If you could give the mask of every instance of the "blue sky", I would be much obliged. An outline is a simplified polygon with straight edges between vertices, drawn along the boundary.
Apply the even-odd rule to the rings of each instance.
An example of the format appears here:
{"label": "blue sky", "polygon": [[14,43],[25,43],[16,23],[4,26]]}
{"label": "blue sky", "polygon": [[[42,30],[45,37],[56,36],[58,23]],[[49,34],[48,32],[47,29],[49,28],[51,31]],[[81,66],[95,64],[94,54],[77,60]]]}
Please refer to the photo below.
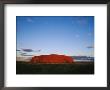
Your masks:
{"label": "blue sky", "polygon": [[[92,16],[17,16],[16,19],[17,45],[17,50],[26,49],[31,49],[34,51],[32,52],[28,52],[24,51],[26,55],[27,54],[35,55],[48,54],[62,54],[74,56],[79,55],[94,56],[94,17]],[[18,55],[20,54],[19,51],[17,51]],[[39,52],[35,52],[38,50],[40,50]]]}

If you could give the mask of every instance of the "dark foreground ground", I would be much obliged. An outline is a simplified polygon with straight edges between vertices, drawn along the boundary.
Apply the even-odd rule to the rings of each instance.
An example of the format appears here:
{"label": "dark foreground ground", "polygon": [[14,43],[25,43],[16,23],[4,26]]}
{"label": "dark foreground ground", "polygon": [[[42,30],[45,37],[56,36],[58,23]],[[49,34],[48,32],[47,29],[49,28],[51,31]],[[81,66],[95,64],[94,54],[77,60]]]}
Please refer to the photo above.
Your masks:
{"label": "dark foreground ground", "polygon": [[94,74],[94,62],[77,62],[70,64],[33,64],[26,62],[18,62],[17,60],[16,65],[16,74]]}

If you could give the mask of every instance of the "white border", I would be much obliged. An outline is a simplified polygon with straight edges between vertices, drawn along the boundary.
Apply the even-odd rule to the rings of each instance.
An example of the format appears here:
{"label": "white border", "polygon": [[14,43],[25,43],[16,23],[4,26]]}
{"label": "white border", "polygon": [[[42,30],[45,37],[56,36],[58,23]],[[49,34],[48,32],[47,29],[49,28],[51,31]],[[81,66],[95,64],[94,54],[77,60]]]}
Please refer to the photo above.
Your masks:
{"label": "white border", "polygon": [[[76,5],[71,4],[61,5],[53,5],[55,4],[49,5],[21,5],[7,4],[5,7],[5,48],[6,52],[5,57],[5,86],[8,87],[62,87],[60,86],[65,87],[106,87],[107,85],[107,5],[105,4],[101,5],[97,4],[93,5]],[[16,16],[95,16],[95,74],[93,75],[16,75]]]}

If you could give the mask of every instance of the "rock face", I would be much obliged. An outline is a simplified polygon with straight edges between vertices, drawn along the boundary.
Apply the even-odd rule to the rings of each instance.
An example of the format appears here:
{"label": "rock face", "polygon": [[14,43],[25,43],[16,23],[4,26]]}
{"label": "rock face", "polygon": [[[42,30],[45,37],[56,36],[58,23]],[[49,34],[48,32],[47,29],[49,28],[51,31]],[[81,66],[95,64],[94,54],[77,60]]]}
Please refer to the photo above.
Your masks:
{"label": "rock face", "polygon": [[44,55],[36,56],[32,57],[31,62],[32,63],[73,63],[73,58],[68,56],[62,55],[53,54],[49,55]]}

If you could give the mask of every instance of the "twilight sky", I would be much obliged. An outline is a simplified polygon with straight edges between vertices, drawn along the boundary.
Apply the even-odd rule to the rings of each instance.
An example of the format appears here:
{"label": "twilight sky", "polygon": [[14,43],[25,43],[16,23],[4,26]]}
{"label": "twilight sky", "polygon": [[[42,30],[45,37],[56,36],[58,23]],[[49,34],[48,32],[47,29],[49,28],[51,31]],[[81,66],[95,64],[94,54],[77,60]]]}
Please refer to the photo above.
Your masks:
{"label": "twilight sky", "polygon": [[[30,55],[34,55],[49,54],[62,54],[74,56],[79,55],[94,56],[94,16],[17,16],[16,19],[17,45],[17,55],[19,55],[22,53]],[[30,49],[30,51],[28,50],[23,50],[26,49]]]}

